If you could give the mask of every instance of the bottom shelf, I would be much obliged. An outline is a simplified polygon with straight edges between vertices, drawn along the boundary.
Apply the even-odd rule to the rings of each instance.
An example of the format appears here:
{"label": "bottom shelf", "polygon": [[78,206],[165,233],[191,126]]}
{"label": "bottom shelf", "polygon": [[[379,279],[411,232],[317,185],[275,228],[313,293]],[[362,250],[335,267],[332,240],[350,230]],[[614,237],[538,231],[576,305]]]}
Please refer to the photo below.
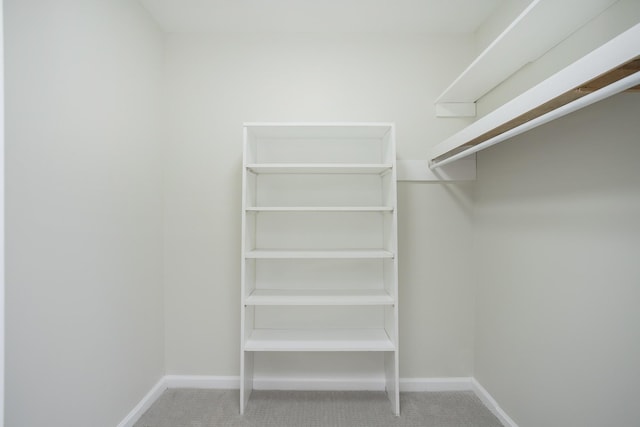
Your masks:
{"label": "bottom shelf", "polygon": [[395,351],[395,346],[384,329],[341,329],[319,330],[271,329],[257,329],[252,331],[244,346],[244,351]]}

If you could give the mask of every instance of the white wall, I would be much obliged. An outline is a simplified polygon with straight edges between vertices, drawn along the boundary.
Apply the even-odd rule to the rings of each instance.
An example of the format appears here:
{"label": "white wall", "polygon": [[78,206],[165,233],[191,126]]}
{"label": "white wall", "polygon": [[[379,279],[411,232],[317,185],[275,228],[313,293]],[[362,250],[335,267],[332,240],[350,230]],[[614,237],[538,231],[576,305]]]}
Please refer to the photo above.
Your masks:
{"label": "white wall", "polygon": [[479,153],[475,198],[475,255],[478,286],[477,297],[475,376],[520,426],[637,426],[640,414],[637,398],[637,385],[640,381],[640,262],[640,145],[637,138],[640,133],[640,94],[622,94]]}
{"label": "white wall", "polygon": [[164,372],[163,341],[161,160],[156,125],[163,54],[162,36],[137,2],[126,0],[5,0],[6,71],[7,251],[7,370],[6,425],[10,427],[39,426],[113,426],[119,423]]}
{"label": "white wall", "polygon": [[5,178],[5,137],[4,80],[4,4],[0,1],[0,425],[3,425],[4,417],[5,389]]}
{"label": "white wall", "polygon": [[[239,371],[239,300],[242,127],[243,121],[396,121],[399,159],[426,159],[430,147],[465,124],[461,119],[435,120],[433,102],[455,73],[470,61],[474,46],[470,37],[440,39],[418,36],[292,34],[288,35],[235,35],[201,36],[169,35],[167,49],[168,114],[171,128],[166,160],[165,231],[166,351],[168,374],[238,375]],[[401,183],[399,188],[401,377],[469,376],[472,372],[473,288],[469,269],[470,257],[470,186],[446,186]],[[274,375],[318,375],[341,374],[368,376],[372,361],[343,360],[340,368],[333,357],[309,358],[326,362],[306,364],[292,354],[268,366],[258,361],[258,372]]]}

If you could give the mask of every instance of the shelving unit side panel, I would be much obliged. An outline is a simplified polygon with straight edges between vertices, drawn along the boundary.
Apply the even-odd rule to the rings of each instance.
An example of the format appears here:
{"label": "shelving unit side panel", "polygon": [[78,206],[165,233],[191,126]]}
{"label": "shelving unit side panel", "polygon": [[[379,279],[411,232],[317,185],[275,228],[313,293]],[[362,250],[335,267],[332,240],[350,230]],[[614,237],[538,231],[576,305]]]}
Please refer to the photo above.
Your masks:
{"label": "shelving unit side panel", "polygon": [[244,157],[243,155],[245,165],[257,162],[257,157],[258,145],[257,137],[254,130],[248,126],[244,126],[243,130],[244,136]]}
{"label": "shelving unit side panel", "polygon": [[381,238],[383,239],[382,246],[384,249],[389,251],[395,254],[397,253],[397,228],[395,224],[395,215],[392,213],[391,215],[387,215],[382,218],[381,231],[382,229]]}
{"label": "shelving unit side panel", "polygon": [[395,182],[394,175],[391,170],[389,172],[381,175],[380,180],[380,187],[382,205],[387,206],[391,206],[395,211],[396,205],[396,194],[394,190]]}
{"label": "shelving unit side panel", "polygon": [[239,411],[241,415],[244,414],[245,408],[251,391],[251,383],[248,388],[246,385],[248,378],[253,377],[252,373],[248,374],[248,368],[244,346],[247,338],[246,335],[247,332],[244,300],[248,293],[246,287],[246,261],[244,257],[246,246],[246,226],[247,186],[247,171],[246,166],[248,158],[248,129],[243,126],[243,140],[242,144],[243,154],[242,184],[241,205],[241,246],[240,269],[240,310],[241,314],[240,323],[240,373],[239,396]]}
{"label": "shelving unit side panel", "polygon": [[256,249],[257,245],[256,231],[257,229],[257,219],[255,215],[247,215],[246,212],[243,212],[244,232],[243,253]]}
{"label": "shelving unit side panel", "polygon": [[391,124],[382,139],[381,150],[381,156],[382,162],[387,163],[395,163],[396,158],[395,135],[395,125]]}
{"label": "shelving unit side panel", "polygon": [[383,308],[383,320],[384,328],[387,334],[393,343],[397,345],[398,343],[398,320],[396,308],[395,306],[387,306]]}
{"label": "shelving unit side panel", "polygon": [[246,259],[243,263],[243,281],[242,294],[242,298],[241,302],[243,302],[249,295],[255,291],[256,287],[256,283],[257,275],[256,271],[257,265],[257,260],[253,259]]}
{"label": "shelving unit side panel", "polygon": [[[246,268],[244,260],[244,255],[247,249],[248,249],[246,243],[248,237],[247,234],[247,226],[246,222],[247,218],[246,212],[247,200],[248,173],[246,167],[243,167],[242,174],[241,215],[241,261],[240,265],[241,277],[240,287],[241,297],[242,299],[246,293],[245,289],[246,273]],[[242,144],[243,154],[243,166],[246,165],[248,154],[248,129],[243,126],[243,140]]]}
{"label": "shelving unit side panel", "polygon": [[253,353],[244,352],[244,348],[246,343],[253,332],[254,328],[254,317],[255,309],[252,307],[245,307],[243,303],[241,307],[241,313],[240,366],[240,414],[243,414],[253,388],[253,370],[254,364]]}
{"label": "shelving unit side panel", "polygon": [[395,258],[391,259],[386,259],[382,261],[382,269],[381,276],[383,280],[383,284],[384,288],[394,299],[397,304],[397,291],[398,279],[395,273],[396,270],[395,265]]}
{"label": "shelving unit side panel", "polygon": [[384,353],[385,388],[388,397],[391,403],[392,411],[394,415],[399,416],[400,414],[399,380],[399,363],[398,352],[397,350],[393,352]]}
{"label": "shelving unit side panel", "polygon": [[257,175],[249,172],[245,170],[243,174],[245,183],[243,186],[244,190],[243,205],[243,209],[251,207],[257,206],[258,183],[258,179]]}
{"label": "shelving unit side panel", "polygon": [[254,306],[244,306],[244,303],[241,309],[241,314],[242,318],[241,320],[242,328],[242,332],[241,343],[245,343],[249,336],[250,337],[252,333],[255,328],[255,322],[256,314]]}
{"label": "shelving unit side panel", "polygon": [[240,387],[240,415],[244,414],[249,401],[250,396],[253,390],[254,366],[254,353],[241,350],[241,364]]}
{"label": "shelving unit side panel", "polygon": [[395,352],[385,353],[385,362],[386,390],[389,397],[394,415],[400,416],[399,381],[399,336],[398,277],[398,263],[397,222],[397,171],[395,129],[395,125],[392,125],[389,132],[385,137],[386,154],[393,165],[389,181],[383,181],[383,186],[387,185],[385,192],[390,198],[390,202],[394,207],[393,213],[385,217],[384,236],[386,248],[395,254],[394,258],[384,265],[385,283],[390,285],[389,291],[393,295],[395,302],[394,306],[385,307],[385,329],[394,344]]}

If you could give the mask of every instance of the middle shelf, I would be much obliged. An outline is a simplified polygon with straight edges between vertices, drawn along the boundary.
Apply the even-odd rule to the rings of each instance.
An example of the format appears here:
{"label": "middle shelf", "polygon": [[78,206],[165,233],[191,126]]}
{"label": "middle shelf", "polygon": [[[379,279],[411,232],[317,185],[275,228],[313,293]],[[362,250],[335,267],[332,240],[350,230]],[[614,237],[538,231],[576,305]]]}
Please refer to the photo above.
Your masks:
{"label": "middle shelf", "polygon": [[247,169],[251,172],[257,174],[379,174],[387,172],[392,169],[392,164],[388,163],[377,163],[373,164],[357,163],[261,163],[259,164],[248,164]]}
{"label": "middle shelf", "polygon": [[351,249],[329,250],[284,249],[256,249],[245,252],[245,258],[250,259],[388,259],[395,257],[393,253],[389,251],[381,249]]}
{"label": "middle shelf", "polygon": [[341,305],[394,305],[394,300],[387,290],[381,289],[255,289],[251,293],[245,300],[245,305],[249,306],[268,305]]}
{"label": "middle shelf", "polygon": [[244,351],[395,351],[395,345],[383,328],[376,329],[330,329],[308,330],[282,329],[256,329],[251,331],[244,345]]}
{"label": "middle shelf", "polygon": [[389,213],[394,211],[392,206],[255,206],[255,207],[246,207],[246,212],[385,212]]}

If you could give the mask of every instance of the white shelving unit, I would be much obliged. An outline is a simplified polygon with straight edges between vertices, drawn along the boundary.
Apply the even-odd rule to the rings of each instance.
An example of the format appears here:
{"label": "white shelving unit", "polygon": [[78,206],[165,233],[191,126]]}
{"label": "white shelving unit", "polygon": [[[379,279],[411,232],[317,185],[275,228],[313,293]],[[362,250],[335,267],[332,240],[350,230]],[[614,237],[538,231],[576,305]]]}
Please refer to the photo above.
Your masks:
{"label": "white shelving unit", "polygon": [[240,412],[244,414],[253,386],[254,359],[259,352],[382,352],[384,361],[379,368],[385,373],[387,391],[394,414],[399,415],[396,173],[394,127],[391,123],[246,123],[244,127],[244,152],[242,212],[241,321],[241,367]]}

